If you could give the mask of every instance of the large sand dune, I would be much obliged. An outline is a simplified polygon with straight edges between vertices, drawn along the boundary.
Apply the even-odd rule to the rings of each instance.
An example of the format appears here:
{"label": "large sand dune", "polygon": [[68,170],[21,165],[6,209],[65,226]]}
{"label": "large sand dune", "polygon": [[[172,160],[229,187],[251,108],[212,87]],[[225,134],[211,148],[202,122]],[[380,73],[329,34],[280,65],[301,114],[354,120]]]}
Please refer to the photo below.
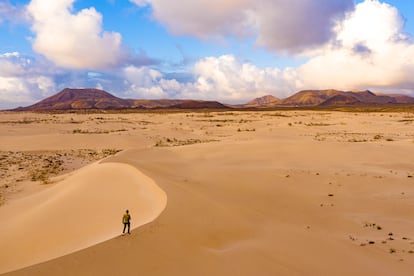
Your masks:
{"label": "large sand dune", "polygon": [[153,181],[131,166],[123,164],[111,163],[95,163],[80,170],[53,187],[31,196],[18,200],[0,208],[0,249],[0,272],[13,270],[61,256],[93,245],[119,235],[122,230],[121,219],[125,209],[129,209],[133,217],[132,224],[135,228],[151,221],[162,211],[166,203],[166,197],[163,191],[158,188]]}
{"label": "large sand dune", "polygon": [[[155,220],[136,229],[128,237],[118,237],[49,261],[11,272],[6,275],[411,275],[414,270],[414,115],[402,113],[358,113],[290,112],[143,114],[116,115],[105,115],[108,121],[118,119],[120,123],[132,122],[128,131],[109,135],[126,150],[106,159],[101,165],[127,167],[133,176],[138,170],[146,175],[144,183],[156,183],[169,199],[164,210],[165,199],[162,192],[155,192],[155,197],[160,199],[159,204],[149,205],[144,201],[137,207],[108,205],[112,211],[102,212],[108,206],[74,209],[73,215],[85,219],[84,212],[91,210],[93,216],[104,213],[113,214],[106,226],[115,221],[112,234],[120,232],[119,217],[126,207],[131,209],[134,222],[148,212],[153,214],[147,221],[160,214]],[[93,184],[99,186],[108,179],[115,178],[120,184],[131,180],[128,174],[120,170],[99,170],[98,175],[106,174]],[[19,201],[12,201],[0,209],[1,214],[6,220],[14,217],[14,213],[3,213]],[[8,258],[17,258],[12,239],[7,248]],[[36,222],[25,228],[28,237],[36,236]],[[118,127],[114,124],[104,124],[101,119],[96,127],[105,130]],[[151,121],[145,127],[133,129],[134,122]],[[97,233],[92,233],[86,240],[97,243]],[[43,247],[39,253],[57,249],[61,246]],[[63,182],[45,191],[53,194]],[[14,234],[9,231],[0,231],[0,238]],[[66,224],[69,229],[76,229],[73,221]],[[105,146],[104,139],[99,139],[96,145]],[[77,185],[72,177],[66,180]],[[104,189],[94,189],[105,195]],[[32,252],[26,256],[39,257]],[[69,240],[68,245],[78,243]],[[61,210],[56,216],[63,217]],[[56,202],[64,202],[63,197]]]}

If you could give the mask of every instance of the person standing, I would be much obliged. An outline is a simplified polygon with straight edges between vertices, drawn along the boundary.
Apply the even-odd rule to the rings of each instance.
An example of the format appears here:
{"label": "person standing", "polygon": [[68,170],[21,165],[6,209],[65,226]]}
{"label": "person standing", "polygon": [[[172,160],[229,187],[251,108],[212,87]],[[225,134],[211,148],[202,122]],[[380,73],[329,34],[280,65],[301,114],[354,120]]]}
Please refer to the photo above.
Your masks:
{"label": "person standing", "polygon": [[124,226],[123,231],[123,235],[125,232],[127,226],[128,228],[128,234],[130,234],[130,225],[131,215],[129,214],[129,210],[126,210],[126,212],[123,216],[122,223],[123,221]]}

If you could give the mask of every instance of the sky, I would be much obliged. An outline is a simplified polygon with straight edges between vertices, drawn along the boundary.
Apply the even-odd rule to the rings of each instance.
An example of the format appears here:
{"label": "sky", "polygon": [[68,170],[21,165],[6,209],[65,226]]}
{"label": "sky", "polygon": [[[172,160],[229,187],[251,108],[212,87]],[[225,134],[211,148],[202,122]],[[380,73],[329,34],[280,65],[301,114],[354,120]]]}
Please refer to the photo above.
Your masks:
{"label": "sky", "polygon": [[30,105],[65,88],[99,88],[121,98],[154,99],[160,98],[216,100],[226,103],[244,103],[254,98],[269,95],[284,98],[304,89],[370,90],[376,92],[414,95],[414,0],[174,0],[0,0],[0,109]]}

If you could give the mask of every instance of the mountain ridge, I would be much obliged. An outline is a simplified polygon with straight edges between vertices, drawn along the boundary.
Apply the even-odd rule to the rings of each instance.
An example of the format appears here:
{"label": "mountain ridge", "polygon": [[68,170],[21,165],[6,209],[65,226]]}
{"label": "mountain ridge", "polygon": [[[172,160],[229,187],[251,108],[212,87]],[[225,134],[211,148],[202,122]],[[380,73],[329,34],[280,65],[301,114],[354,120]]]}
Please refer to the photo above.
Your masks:
{"label": "mountain ridge", "polygon": [[406,95],[374,93],[368,90],[362,91],[343,91],[331,89],[323,90],[302,90],[284,99],[280,99],[271,95],[266,95],[262,97],[256,98],[244,104],[236,105],[229,105],[221,103],[217,101],[208,101],[185,99],[158,99],[154,100],[140,99],[125,99],[119,98],[103,90],[92,88],[65,88],[56,94],[42,100],[30,106],[16,108],[15,111],[81,110],[89,110],[100,109],[104,110],[119,109],[163,109],[167,108],[176,109],[220,109],[243,108],[260,108],[295,107],[331,107],[350,106],[373,105],[383,105],[414,104],[414,98]]}

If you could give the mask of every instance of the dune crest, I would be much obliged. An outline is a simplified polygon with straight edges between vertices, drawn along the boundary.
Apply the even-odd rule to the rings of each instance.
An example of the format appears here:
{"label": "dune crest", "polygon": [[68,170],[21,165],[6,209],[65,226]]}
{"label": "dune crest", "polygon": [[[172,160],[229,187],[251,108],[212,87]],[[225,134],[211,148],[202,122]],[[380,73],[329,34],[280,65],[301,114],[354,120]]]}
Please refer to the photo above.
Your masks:
{"label": "dune crest", "polygon": [[0,273],[10,271],[52,259],[99,243],[121,234],[123,225],[121,219],[125,209],[129,209],[132,216],[132,228],[136,228],[153,220],[164,210],[167,200],[166,194],[156,185],[154,181],[132,166],[119,163],[94,163],[79,170],[66,179],[52,187],[34,195],[18,200],[0,208],[0,248],[8,248],[0,251]]}

